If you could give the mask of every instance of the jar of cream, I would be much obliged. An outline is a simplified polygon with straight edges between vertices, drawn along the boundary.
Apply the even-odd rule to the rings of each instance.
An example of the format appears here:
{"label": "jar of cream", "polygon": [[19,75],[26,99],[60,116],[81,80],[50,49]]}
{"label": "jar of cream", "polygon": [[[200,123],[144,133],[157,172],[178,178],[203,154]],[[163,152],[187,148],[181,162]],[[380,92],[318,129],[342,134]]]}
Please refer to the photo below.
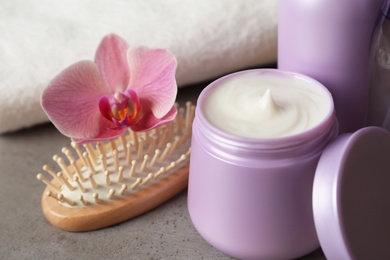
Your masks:
{"label": "jar of cream", "polygon": [[274,69],[258,69],[234,73],[215,81],[203,90],[198,100],[193,128],[188,196],[188,206],[191,219],[195,227],[205,240],[223,252],[241,259],[290,259],[302,256],[319,247],[312,210],[312,194],[315,171],[321,154],[330,141],[338,135],[338,127],[332,97],[328,90],[319,82],[303,75]]}

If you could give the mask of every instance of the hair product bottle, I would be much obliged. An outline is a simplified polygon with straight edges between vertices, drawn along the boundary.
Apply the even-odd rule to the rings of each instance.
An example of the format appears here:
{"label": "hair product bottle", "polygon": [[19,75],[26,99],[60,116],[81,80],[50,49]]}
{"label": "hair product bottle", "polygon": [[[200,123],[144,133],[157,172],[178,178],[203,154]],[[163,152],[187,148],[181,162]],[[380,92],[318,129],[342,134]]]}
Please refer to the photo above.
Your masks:
{"label": "hair product bottle", "polygon": [[370,79],[369,74],[370,44],[373,31],[383,0],[279,0],[278,60],[278,68],[307,75],[319,81],[329,89],[334,99],[336,112],[340,125],[340,133],[347,132],[353,132],[365,125],[367,115]]}

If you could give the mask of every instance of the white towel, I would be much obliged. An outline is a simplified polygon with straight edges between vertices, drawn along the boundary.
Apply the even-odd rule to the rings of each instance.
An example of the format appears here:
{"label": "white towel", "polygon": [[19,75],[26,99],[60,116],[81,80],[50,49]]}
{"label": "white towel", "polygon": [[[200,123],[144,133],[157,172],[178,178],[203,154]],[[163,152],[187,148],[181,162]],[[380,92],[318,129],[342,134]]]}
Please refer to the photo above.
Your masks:
{"label": "white towel", "polygon": [[127,40],[131,46],[142,45],[155,48],[167,48],[174,53],[178,60],[177,81],[180,86],[207,80],[237,70],[253,66],[269,64],[276,61],[277,23],[277,0],[118,0],[114,1],[104,0],[0,0],[0,134],[47,121],[49,121],[40,106],[40,93],[50,80],[66,67],[77,61],[84,59],[93,60],[95,51],[100,41],[106,34],[115,33]]}

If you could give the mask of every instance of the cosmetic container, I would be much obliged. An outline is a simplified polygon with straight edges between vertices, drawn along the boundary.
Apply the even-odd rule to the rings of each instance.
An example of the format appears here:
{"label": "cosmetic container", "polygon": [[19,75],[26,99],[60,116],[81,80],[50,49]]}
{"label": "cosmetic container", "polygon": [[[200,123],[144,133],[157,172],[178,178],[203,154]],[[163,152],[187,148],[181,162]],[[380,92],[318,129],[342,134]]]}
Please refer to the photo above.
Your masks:
{"label": "cosmetic container", "polygon": [[[196,228],[212,245],[229,254],[242,259],[272,259],[276,258],[281,259],[299,257],[319,247],[314,224],[311,195],[315,170],[321,154],[326,146],[339,132],[333,106],[330,106],[328,114],[315,128],[293,136],[274,139],[252,139],[228,134],[218,129],[208,122],[204,115],[203,100],[227,78],[222,78],[208,86],[199,97],[193,128],[188,199],[190,215]],[[277,72],[283,76],[308,78],[293,73]],[[313,87],[324,88],[321,84],[313,80]],[[226,77],[236,77],[237,73]],[[332,100],[329,93],[328,99]],[[243,73],[254,73],[251,71]]]}
{"label": "cosmetic container", "polygon": [[328,88],[333,95],[337,117],[340,125],[340,133],[348,133],[353,132],[365,126],[368,110],[370,77],[369,72],[370,43],[376,20],[380,11],[383,0],[317,0],[313,1],[303,0],[279,0],[278,39],[278,69],[292,71],[304,74],[318,80]]}
{"label": "cosmetic container", "polygon": [[331,96],[324,93],[332,104],[326,116],[314,127],[294,135],[278,138],[265,139],[244,137],[229,133],[214,126],[206,116],[205,99],[227,80],[248,73],[264,73],[271,72],[280,76],[312,82],[314,88],[325,88],[321,83],[308,77],[295,73],[276,70],[250,70],[229,75],[215,81],[205,88],[199,97],[193,126],[188,193],[188,209],[193,224],[201,236],[214,247],[223,252],[239,259],[294,259],[305,255],[320,247],[320,241],[327,259],[363,259],[370,254],[376,259],[390,259],[390,250],[386,244],[390,235],[390,192],[388,188],[390,181],[390,162],[387,158],[390,153],[390,134],[379,128],[364,128],[352,134],[345,134],[338,137],[338,125]]}

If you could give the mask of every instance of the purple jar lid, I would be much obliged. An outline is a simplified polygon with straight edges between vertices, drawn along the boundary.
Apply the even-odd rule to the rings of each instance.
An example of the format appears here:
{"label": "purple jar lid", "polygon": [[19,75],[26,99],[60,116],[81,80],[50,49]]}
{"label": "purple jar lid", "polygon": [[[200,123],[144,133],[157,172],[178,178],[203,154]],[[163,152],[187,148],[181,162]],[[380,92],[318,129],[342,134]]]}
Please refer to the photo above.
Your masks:
{"label": "purple jar lid", "polygon": [[313,209],[318,238],[325,255],[329,259],[390,259],[390,133],[383,129],[375,127],[368,127],[351,134],[341,135],[326,148],[319,162],[314,180],[313,193]]}

